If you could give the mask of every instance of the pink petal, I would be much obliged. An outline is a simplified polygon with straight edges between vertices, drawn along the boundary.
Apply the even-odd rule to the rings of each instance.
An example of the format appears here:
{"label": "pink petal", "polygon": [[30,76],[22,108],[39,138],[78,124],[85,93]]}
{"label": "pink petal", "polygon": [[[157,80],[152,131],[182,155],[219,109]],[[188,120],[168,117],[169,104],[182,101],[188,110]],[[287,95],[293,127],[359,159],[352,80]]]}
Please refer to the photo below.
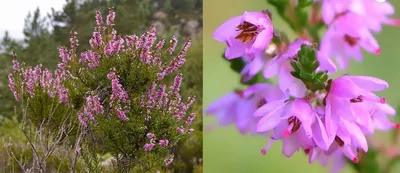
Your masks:
{"label": "pink petal", "polygon": [[268,27],[259,33],[256,38],[255,41],[252,46],[253,50],[257,51],[255,52],[260,52],[264,50],[269,44],[271,40],[273,35],[271,27]]}
{"label": "pink petal", "polygon": [[285,100],[278,100],[274,101],[271,101],[257,109],[254,113],[253,116],[256,117],[266,116],[270,114],[271,112],[272,114],[274,113],[280,109],[284,106],[286,105],[285,102]]}
{"label": "pink petal", "polygon": [[334,19],[335,13],[334,8],[332,8],[331,4],[327,2],[326,2],[324,3],[323,3],[321,11],[322,11],[323,22],[324,20],[325,24],[327,24],[332,23],[330,22]]}
{"label": "pink petal", "polygon": [[249,73],[250,76],[254,76],[255,75],[259,72],[260,72],[260,71],[265,64],[266,62],[266,58],[262,55],[258,55],[254,60],[250,62],[250,66],[251,66]]}
{"label": "pink petal", "polygon": [[247,98],[252,95],[256,93],[258,93],[269,88],[270,86],[269,84],[259,83],[257,84],[252,85],[246,89],[243,93],[243,95],[246,99]]}
{"label": "pink petal", "polygon": [[244,56],[245,52],[245,47],[240,47],[234,46],[236,47],[228,46],[225,51],[225,58],[229,60],[237,58]]}
{"label": "pink petal", "polygon": [[328,136],[326,132],[325,126],[324,126],[322,121],[318,115],[314,114],[317,120],[312,126],[313,138],[318,147],[319,147],[324,150],[328,150],[328,149],[330,145],[328,142]]}
{"label": "pink petal", "polygon": [[212,114],[220,110],[230,106],[232,104],[236,102],[239,98],[239,96],[235,93],[231,93],[223,96],[217,100],[210,104],[206,110],[206,114]]}
{"label": "pink petal", "polygon": [[332,144],[336,135],[336,132],[338,128],[337,120],[338,122],[338,117],[332,116],[331,112],[332,110],[331,105],[329,99],[326,100],[325,115],[325,126],[328,137],[328,143],[329,145]]}
{"label": "pink petal", "polygon": [[350,79],[353,83],[359,87],[369,91],[380,91],[389,87],[389,84],[385,81],[381,79],[373,77],[367,76],[355,76],[347,75],[349,76],[345,76],[345,78]]}
{"label": "pink petal", "polygon": [[[331,97],[330,102],[330,103],[332,107],[333,108],[331,112],[333,116],[338,116],[342,117],[347,120],[351,122],[355,121],[356,118],[351,108],[351,104],[349,100],[348,99],[344,99],[333,97]],[[358,103],[353,103],[356,104]]]}
{"label": "pink petal", "polygon": [[293,135],[286,137],[282,139],[283,149],[282,147],[283,153],[286,157],[290,157],[299,149],[300,145],[300,144]]}
{"label": "pink petal", "polygon": [[347,99],[350,99],[358,97],[360,94],[361,96],[360,91],[358,86],[350,80],[346,78],[348,76],[343,76],[332,80],[331,86],[329,91],[329,95],[331,95],[335,97],[339,97]]}
{"label": "pink petal", "polygon": [[271,78],[277,75],[279,71],[280,65],[280,64],[279,60],[275,57],[276,58],[271,59],[268,63],[263,72],[263,76],[266,78]]}
{"label": "pink petal", "polygon": [[347,122],[348,121],[341,121],[345,126],[347,130],[351,135],[352,139],[352,143],[353,141],[356,142],[366,153],[368,150],[368,146],[367,141],[364,134],[356,124]]}
{"label": "pink petal", "polygon": [[236,16],[229,19],[224,23],[221,25],[214,31],[213,36],[214,39],[221,42],[225,42],[224,43],[230,39],[228,38],[235,37],[236,32],[236,26],[238,26],[242,21],[243,17],[241,16]]}
{"label": "pink petal", "polygon": [[304,99],[297,99],[292,102],[293,105],[291,114],[296,116],[302,123],[302,127],[303,127],[306,134],[308,138],[311,138],[312,136],[312,131],[311,126],[314,122],[315,120],[315,116],[311,116],[315,114],[315,113],[310,103],[309,103]]}
{"label": "pink petal", "polygon": [[280,119],[282,111],[282,109],[278,109],[275,111],[273,111],[269,113],[265,116],[261,118],[257,124],[257,132],[263,132],[268,131],[274,128],[280,123],[281,119]]}

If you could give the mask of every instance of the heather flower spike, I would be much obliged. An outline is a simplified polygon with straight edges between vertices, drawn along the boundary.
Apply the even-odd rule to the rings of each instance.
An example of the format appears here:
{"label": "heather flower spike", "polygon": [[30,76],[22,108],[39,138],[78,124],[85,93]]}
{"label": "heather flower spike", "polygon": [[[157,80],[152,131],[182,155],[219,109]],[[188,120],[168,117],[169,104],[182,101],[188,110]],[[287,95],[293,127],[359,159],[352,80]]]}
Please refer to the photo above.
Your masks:
{"label": "heather flower spike", "polygon": [[[215,116],[217,120],[216,125],[225,126],[233,124],[241,134],[261,135],[268,138],[268,142],[261,150],[261,154],[266,155],[271,146],[278,141],[282,141],[282,152],[287,157],[291,157],[296,151],[301,150],[309,157],[309,162],[319,161],[323,167],[334,161],[332,171],[336,172],[342,169],[349,160],[356,164],[370,157],[366,152],[388,152],[369,144],[371,140],[367,138],[379,130],[386,131],[399,129],[400,125],[388,117],[396,115],[396,111],[387,101],[384,97],[378,96],[376,92],[385,90],[390,86],[385,80],[368,76],[343,75],[336,78],[331,77],[337,72],[336,65],[342,70],[347,69],[352,58],[360,62],[363,60],[362,50],[377,55],[381,54],[381,48],[373,34],[381,31],[382,24],[399,25],[398,19],[388,17],[394,13],[394,7],[387,2],[378,2],[374,0],[332,0],[310,1],[303,0],[292,3],[281,1],[271,3],[285,19],[298,35],[298,38],[290,39],[285,36],[286,34],[273,29],[270,12],[246,12],[240,16],[232,17],[214,30],[213,36],[216,41],[226,43],[225,57],[228,61],[240,57],[240,61],[230,61],[236,72],[240,72],[241,82],[248,86],[226,94],[210,104],[206,110],[206,114]],[[327,28],[326,32],[319,39],[319,21],[324,22]],[[267,85],[261,77],[253,78],[260,73],[266,79],[277,77],[277,83],[269,82]],[[311,20],[307,19],[306,7],[312,6]],[[242,69],[235,69],[241,65]],[[241,61],[244,65],[236,63]],[[296,16],[292,15],[295,10]],[[336,64],[332,60],[336,59]]]}

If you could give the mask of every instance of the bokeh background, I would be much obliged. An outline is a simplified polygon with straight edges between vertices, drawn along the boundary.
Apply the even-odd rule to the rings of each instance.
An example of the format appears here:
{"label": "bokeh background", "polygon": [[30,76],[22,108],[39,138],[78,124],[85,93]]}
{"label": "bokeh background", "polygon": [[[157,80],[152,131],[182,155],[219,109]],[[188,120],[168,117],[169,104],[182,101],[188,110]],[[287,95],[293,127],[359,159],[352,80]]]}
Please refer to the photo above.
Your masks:
{"label": "bokeh background", "polygon": [[[292,158],[288,159],[281,154],[281,143],[276,142],[265,156],[260,155],[260,150],[267,144],[267,139],[259,136],[240,135],[233,125],[226,127],[220,127],[204,132],[204,148],[203,152],[204,156],[204,172],[209,173],[241,173],[245,172],[256,173],[273,173],[277,172],[284,173],[302,172],[313,173],[318,173],[329,172],[329,169],[321,167],[318,162],[310,165],[305,155],[301,152],[296,153]],[[224,51],[225,45],[212,39],[212,33],[218,26],[231,17],[237,15],[241,15],[244,11],[261,10],[268,8],[273,11],[273,23],[275,27],[288,33],[292,41],[296,37],[289,29],[288,25],[281,20],[273,7],[268,4],[266,0],[204,0],[204,48],[203,59],[204,67],[204,109],[213,101],[223,95],[234,90],[236,88],[244,88],[239,83],[240,77],[230,69],[228,62],[221,57]],[[390,88],[380,93],[379,95],[385,96],[390,104],[397,107],[400,103],[400,78],[399,74],[400,58],[400,26],[385,26],[382,33],[375,35],[382,49],[382,53],[380,56],[364,54],[365,58],[363,63],[352,62],[348,72],[354,75],[365,75],[374,76],[383,79],[390,83]],[[215,123],[215,118],[210,116],[205,115],[204,122],[205,129],[210,125]],[[391,0],[391,3],[400,11],[400,1]],[[344,170],[345,173],[352,173],[355,171],[351,167],[347,166]],[[388,138],[388,134],[379,133],[377,134],[385,140]],[[396,18],[400,17],[400,12],[397,11]],[[400,172],[399,165],[394,172]],[[336,75],[345,73],[342,72]]]}

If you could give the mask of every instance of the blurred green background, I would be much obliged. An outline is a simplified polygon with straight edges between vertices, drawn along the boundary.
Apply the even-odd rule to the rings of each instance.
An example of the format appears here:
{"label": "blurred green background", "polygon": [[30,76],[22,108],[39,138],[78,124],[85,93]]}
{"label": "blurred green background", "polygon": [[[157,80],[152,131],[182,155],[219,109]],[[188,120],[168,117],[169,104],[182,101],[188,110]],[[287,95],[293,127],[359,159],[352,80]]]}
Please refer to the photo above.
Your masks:
{"label": "blurred green background", "polygon": [[[209,173],[238,173],[247,172],[256,173],[279,172],[283,173],[288,172],[301,172],[314,173],[329,172],[329,168],[321,167],[316,161],[313,165],[308,164],[308,159],[304,156],[303,152],[299,152],[289,159],[285,157],[281,154],[281,143],[275,143],[267,155],[263,156],[259,152],[266,144],[268,139],[258,136],[240,135],[233,125],[228,127],[219,127],[205,133],[203,140],[204,172]],[[273,8],[264,0],[204,0],[204,33],[203,37],[204,41],[203,46],[204,90],[203,94],[204,104],[204,109],[214,100],[238,87],[244,87],[239,84],[240,79],[239,75],[234,73],[230,68],[228,62],[221,58],[225,45],[212,39],[212,32],[221,24],[232,16],[240,15],[245,11],[263,10],[268,7],[273,13],[273,21],[275,28],[286,31],[292,40],[296,38],[292,31],[291,33],[287,24],[283,22]],[[390,88],[378,94],[385,96],[391,105],[396,106],[400,104],[400,77],[398,77],[400,61],[400,28],[393,26],[385,26],[382,33],[375,35],[382,49],[382,53],[380,56],[364,54],[365,58],[363,63],[352,62],[348,72],[354,75],[367,75],[381,78],[389,82]],[[215,123],[215,118],[210,116],[204,116],[204,127]],[[391,1],[395,8],[400,9],[400,1]],[[352,168],[348,166],[342,172],[349,173],[354,172]],[[388,134],[379,133],[379,136],[387,139]],[[399,17],[400,12],[394,16]],[[400,171],[399,169],[393,172]]]}

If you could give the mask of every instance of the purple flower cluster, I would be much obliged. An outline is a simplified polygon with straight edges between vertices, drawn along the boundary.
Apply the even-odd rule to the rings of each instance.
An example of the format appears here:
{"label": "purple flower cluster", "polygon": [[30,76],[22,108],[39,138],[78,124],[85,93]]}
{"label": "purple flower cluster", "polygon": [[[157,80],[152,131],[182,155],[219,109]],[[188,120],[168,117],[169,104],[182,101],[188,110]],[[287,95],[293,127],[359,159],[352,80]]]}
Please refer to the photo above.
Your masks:
{"label": "purple flower cluster", "polygon": [[80,61],[82,64],[87,63],[88,63],[89,68],[94,68],[98,66],[100,62],[100,55],[98,53],[91,50],[89,50],[81,53],[81,57]]}
{"label": "purple flower cluster", "polygon": [[[157,140],[156,136],[152,133],[147,133],[146,137],[150,139],[150,141],[143,146],[144,150],[147,151],[151,151],[156,145],[156,140]],[[166,140],[161,139],[160,141],[159,139],[158,145],[161,147],[167,147],[169,142],[170,141]]]}
{"label": "purple flower cluster", "polygon": [[399,19],[392,19],[387,16],[393,15],[395,11],[393,6],[388,2],[379,2],[375,0],[322,0],[322,20],[329,26],[321,42],[321,46],[320,50],[327,56],[335,58],[340,68],[345,69],[348,67],[349,60],[353,58],[358,61],[362,61],[363,57],[361,52],[361,48],[365,49],[367,52],[380,55],[381,49],[378,44],[372,33],[380,32],[382,29],[382,24],[395,25],[399,25]]}
{"label": "purple flower cluster", "polygon": [[[167,86],[165,85],[160,85],[157,90],[157,84],[154,82],[152,85],[142,97],[141,104],[142,107],[146,108],[148,116],[145,120],[149,120],[151,118],[150,113],[154,110],[165,110],[167,114],[173,115],[171,116],[176,119],[177,122],[181,122],[187,114],[188,108],[195,102],[195,97],[189,97],[186,102],[183,102],[181,97],[179,93],[179,90],[181,86],[183,75],[180,73],[175,77],[173,85],[169,87],[169,91],[166,90]],[[185,134],[185,130],[191,131],[190,126],[195,117],[195,113],[191,113],[187,118],[185,123],[186,127],[181,126],[177,128],[177,132],[181,134]]]}
{"label": "purple flower cluster", "polygon": [[[117,115],[121,120],[128,120],[128,118],[125,114],[129,111],[129,107],[130,101],[128,97],[128,94],[119,81],[119,77],[116,75],[114,71],[111,71],[107,76],[107,78],[111,80],[111,83],[112,93],[110,97],[111,102],[110,103],[110,107],[114,108]],[[123,104],[127,104],[125,106],[121,105]]]}
{"label": "purple flower cluster", "polygon": [[[69,89],[65,88],[63,83],[68,77],[67,72],[56,68],[53,78],[53,73],[46,69],[42,70],[42,66],[41,64],[34,66],[36,67],[26,66],[20,67],[19,61],[13,60],[14,68],[15,72],[8,75],[9,83],[9,87],[13,93],[16,100],[19,101],[22,95],[27,94],[31,97],[35,97],[37,90],[42,90],[48,94],[52,98],[58,96],[59,102],[63,103],[68,104]],[[18,84],[15,82],[18,81]]]}
{"label": "purple flower cluster", "polygon": [[[267,145],[260,152],[265,155],[273,143],[278,140],[282,141],[284,155],[290,157],[299,149],[303,150],[309,157],[310,164],[318,159],[323,165],[334,158],[338,171],[344,164],[343,158],[348,158],[357,164],[359,160],[356,153],[360,150],[368,152],[366,136],[373,134],[375,130],[389,130],[395,128],[400,128],[400,125],[390,121],[388,115],[394,116],[396,111],[386,102],[385,98],[378,96],[374,93],[388,88],[388,83],[375,77],[344,75],[325,83],[325,89],[315,91],[308,88],[305,82],[291,75],[294,70],[291,62],[298,59],[297,55],[302,45],[312,46],[313,42],[303,39],[298,39],[286,45],[272,43],[274,33],[269,12],[262,12],[246,12],[242,15],[231,18],[216,29],[213,36],[215,40],[225,43],[227,47],[225,51],[225,58],[229,60],[241,57],[246,64],[241,72],[243,82],[251,79],[260,72],[266,78],[279,77],[277,85],[260,83],[254,84],[243,90],[238,90],[223,96],[209,105],[206,110],[207,114],[215,116],[218,120],[218,125],[223,126],[234,124],[240,133],[266,136],[270,139]],[[322,0],[322,9],[323,21],[327,24],[328,28],[315,55],[319,65],[315,72],[326,72],[330,75],[338,71],[331,58],[335,57],[337,62],[341,69],[347,68],[349,59],[353,57],[357,60],[362,60],[361,47],[371,53],[380,54],[380,49],[371,32],[380,32],[381,24],[398,24],[398,20],[390,19],[386,16],[394,13],[393,7],[387,2],[379,3],[374,0]]]}
{"label": "purple flower cluster", "polygon": [[104,109],[101,103],[100,102],[100,98],[96,95],[91,95],[87,97],[86,98],[86,103],[83,109],[83,113],[78,113],[78,118],[81,124],[85,127],[87,127],[87,122],[88,120],[93,121],[95,120],[95,115],[100,115],[104,113]]}

